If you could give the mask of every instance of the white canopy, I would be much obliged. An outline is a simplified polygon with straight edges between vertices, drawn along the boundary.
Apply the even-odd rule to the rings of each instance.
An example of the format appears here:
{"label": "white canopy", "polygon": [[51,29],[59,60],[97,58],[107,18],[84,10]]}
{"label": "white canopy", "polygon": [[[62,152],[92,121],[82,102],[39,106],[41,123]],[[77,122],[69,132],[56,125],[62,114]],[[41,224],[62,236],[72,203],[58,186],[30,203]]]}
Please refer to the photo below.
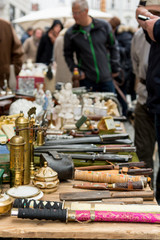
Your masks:
{"label": "white canopy", "polygon": [[[39,27],[43,28],[47,27],[51,25],[54,19],[58,19],[62,21],[63,22],[68,18],[72,18],[72,14],[71,7],[54,7],[56,8],[51,8],[33,12],[20,18],[14,20],[13,23],[17,23],[18,24],[25,30],[29,27],[33,27],[34,28]],[[91,9],[90,8],[89,13],[92,17],[104,19],[108,19],[112,17],[112,15],[108,13],[96,10]]]}

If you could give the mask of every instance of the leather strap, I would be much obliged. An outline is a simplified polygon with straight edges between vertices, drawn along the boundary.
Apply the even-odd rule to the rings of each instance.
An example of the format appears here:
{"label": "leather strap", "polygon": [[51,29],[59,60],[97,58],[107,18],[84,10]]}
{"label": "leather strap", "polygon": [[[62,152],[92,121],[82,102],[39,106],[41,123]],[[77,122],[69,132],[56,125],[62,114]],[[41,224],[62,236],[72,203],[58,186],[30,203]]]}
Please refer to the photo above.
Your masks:
{"label": "leather strap", "polygon": [[55,151],[48,151],[48,154],[53,157],[53,159],[57,160],[61,160],[62,158],[61,154],[60,154]]}
{"label": "leather strap", "polygon": [[133,190],[133,184],[130,180],[128,183],[128,190]]}

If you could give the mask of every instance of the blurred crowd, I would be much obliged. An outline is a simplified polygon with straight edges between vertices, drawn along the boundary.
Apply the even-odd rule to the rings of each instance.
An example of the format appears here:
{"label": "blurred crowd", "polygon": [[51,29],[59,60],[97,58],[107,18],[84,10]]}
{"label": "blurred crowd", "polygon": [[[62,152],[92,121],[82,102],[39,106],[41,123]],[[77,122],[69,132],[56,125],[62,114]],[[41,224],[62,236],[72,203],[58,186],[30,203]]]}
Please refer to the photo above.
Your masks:
{"label": "blurred crowd", "polygon": [[[127,116],[129,109],[127,95],[130,95],[132,101],[136,100],[135,117],[135,143],[140,161],[145,161],[148,167],[153,167],[153,153],[156,140],[158,140],[160,150],[160,107],[159,103],[160,93],[160,74],[158,65],[160,56],[160,38],[159,29],[160,1],[140,1],[139,6],[136,12],[136,16],[139,26],[136,30],[131,26],[127,26],[122,23],[120,19],[116,16],[107,21],[94,18],[88,14],[88,2],[85,0],[74,0],[72,3],[72,9],[73,19],[66,20],[63,24],[60,20],[55,19],[47,31],[40,28],[33,29],[32,27],[28,28],[19,41],[11,24],[0,18],[1,37],[0,42],[1,51],[0,58],[0,86],[2,89],[5,79],[9,79],[10,64],[14,64],[15,70],[15,74],[18,75],[23,64],[29,59],[34,63],[42,63],[49,67],[55,66],[55,84],[59,82],[63,83],[70,82],[73,86],[80,87],[84,86],[88,91],[99,92],[111,92],[116,93],[122,108],[122,114]],[[159,179],[159,173],[157,183],[157,199],[160,200]],[[146,21],[140,20],[138,16],[140,14],[149,17]]]}

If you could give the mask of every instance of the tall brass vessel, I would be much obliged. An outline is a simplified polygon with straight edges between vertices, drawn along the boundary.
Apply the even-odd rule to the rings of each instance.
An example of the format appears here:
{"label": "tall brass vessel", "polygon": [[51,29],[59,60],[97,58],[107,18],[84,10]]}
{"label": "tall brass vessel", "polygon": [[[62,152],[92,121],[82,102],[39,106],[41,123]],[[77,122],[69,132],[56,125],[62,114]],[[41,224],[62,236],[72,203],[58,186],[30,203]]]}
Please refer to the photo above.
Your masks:
{"label": "tall brass vessel", "polygon": [[30,182],[30,162],[31,156],[30,152],[29,137],[29,119],[24,117],[24,114],[22,113],[20,113],[20,116],[16,119],[15,123],[16,129],[17,131],[18,129],[19,135],[23,137],[25,142],[24,149],[24,184],[29,184]]}
{"label": "tall brass vessel", "polygon": [[25,146],[24,138],[21,136],[13,136],[10,141],[10,164],[11,182],[11,187],[13,186],[17,186],[25,184],[24,183],[24,144]]}

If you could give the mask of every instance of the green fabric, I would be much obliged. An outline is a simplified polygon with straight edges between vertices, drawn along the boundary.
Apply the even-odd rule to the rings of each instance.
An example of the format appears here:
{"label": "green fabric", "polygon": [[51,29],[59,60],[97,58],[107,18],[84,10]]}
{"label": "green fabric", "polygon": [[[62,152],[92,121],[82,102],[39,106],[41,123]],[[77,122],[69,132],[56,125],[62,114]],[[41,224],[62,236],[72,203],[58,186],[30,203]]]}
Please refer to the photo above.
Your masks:
{"label": "green fabric", "polygon": [[110,54],[108,52],[107,56],[108,62],[107,60],[108,66],[108,68],[110,72],[111,74],[112,72],[110,61]]}
{"label": "green fabric", "polygon": [[[96,57],[94,48],[92,40],[90,33],[87,33],[85,30],[84,31],[80,25],[80,29],[78,30],[73,30],[73,33],[80,32],[84,34],[88,37],[89,42],[92,54],[95,68],[97,76],[96,83],[99,83],[100,78],[100,74],[98,66]],[[92,28],[94,28],[94,24],[92,22],[91,27]]]}
{"label": "green fabric", "polygon": [[2,182],[4,171],[5,170],[0,168],[0,189],[2,189]]}
{"label": "green fabric", "polygon": [[114,38],[112,33],[111,31],[109,35],[110,37],[111,46],[115,45],[114,44]]}
{"label": "green fabric", "polygon": [[91,50],[93,57],[95,67],[97,75],[96,83],[98,83],[100,79],[100,75],[97,62],[95,53],[93,44],[92,39],[90,34],[89,33],[88,37],[90,44]]}
{"label": "green fabric", "polygon": [[0,154],[0,168],[3,169],[5,174],[3,176],[3,182],[5,183],[10,181],[10,154]]}

